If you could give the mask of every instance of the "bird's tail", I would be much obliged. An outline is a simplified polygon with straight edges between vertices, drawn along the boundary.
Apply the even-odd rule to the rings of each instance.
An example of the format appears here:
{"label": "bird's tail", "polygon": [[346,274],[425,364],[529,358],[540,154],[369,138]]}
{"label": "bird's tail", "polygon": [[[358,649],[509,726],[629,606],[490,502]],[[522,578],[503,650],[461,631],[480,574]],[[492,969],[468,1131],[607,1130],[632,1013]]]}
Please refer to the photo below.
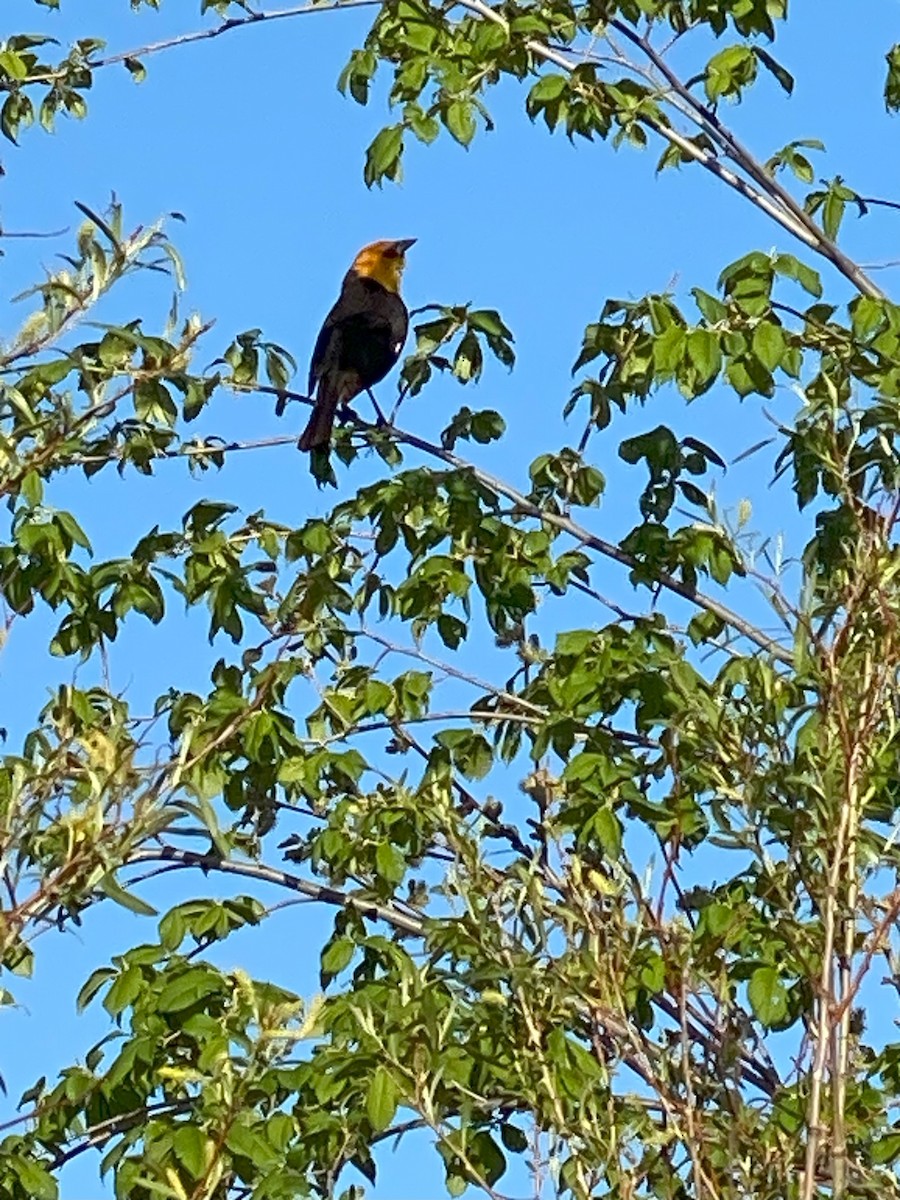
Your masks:
{"label": "bird's tail", "polygon": [[336,410],[340,399],[341,388],[323,377],[319,382],[314,406],[308,422],[298,441],[298,446],[301,451],[311,451],[328,445],[331,439]]}

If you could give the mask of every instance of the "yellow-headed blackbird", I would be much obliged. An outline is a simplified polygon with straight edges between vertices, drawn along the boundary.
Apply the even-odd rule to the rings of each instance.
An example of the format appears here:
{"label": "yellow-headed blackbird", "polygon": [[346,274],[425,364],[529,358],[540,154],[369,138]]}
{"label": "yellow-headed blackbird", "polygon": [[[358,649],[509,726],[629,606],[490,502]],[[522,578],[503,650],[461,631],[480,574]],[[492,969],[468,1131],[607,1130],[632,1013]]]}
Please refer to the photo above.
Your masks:
{"label": "yellow-headed blackbird", "polygon": [[301,450],[311,450],[327,445],[330,441],[336,409],[383,379],[398,360],[408,332],[408,311],[398,292],[406,253],[416,239],[376,241],[359,251],[344,279],[340,296],[326,318],[315,345],[310,366],[309,395],[315,387],[315,404],[308,423],[298,443]]}

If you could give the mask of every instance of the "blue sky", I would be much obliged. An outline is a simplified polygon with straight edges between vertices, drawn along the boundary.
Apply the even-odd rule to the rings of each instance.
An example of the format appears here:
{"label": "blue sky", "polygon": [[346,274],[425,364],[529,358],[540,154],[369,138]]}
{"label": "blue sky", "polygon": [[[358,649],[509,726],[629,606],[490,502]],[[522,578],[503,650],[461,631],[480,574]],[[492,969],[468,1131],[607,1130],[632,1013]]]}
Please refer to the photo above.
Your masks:
{"label": "blue sky", "polygon": [[[606,297],[634,297],[673,286],[683,300],[693,285],[712,291],[722,266],[753,248],[801,249],[699,168],[653,175],[658,150],[645,154],[551,136],[524,116],[522,88],[505,83],[488,99],[497,127],[464,151],[445,136],[430,148],[409,144],[403,185],[367,191],[362,181],[363,149],[388,118],[383,85],[365,110],[338,94],[334,84],[349,52],[364,36],[373,10],[359,9],[267,24],[149,58],[147,82],[137,87],[121,67],[98,72],[86,122],[61,120],[54,136],[27,130],[19,147],[1,146],[0,215],[4,230],[51,230],[80,223],[73,199],[101,209],[115,191],[131,225],[177,209],[188,219],[171,230],[186,262],[189,287],[184,306],[216,319],[209,358],[222,350],[236,331],[257,326],[293,352],[304,370],[318,327],[357,248],[377,236],[416,237],[404,285],[409,304],[470,301],[499,309],[516,336],[518,363],[512,375],[490,364],[477,391],[442,381],[405,409],[407,425],[433,437],[460,404],[501,409],[510,430],[501,446],[475,451],[479,461],[521,485],[536,454],[577,442],[581,425],[560,420],[584,325],[596,317]],[[840,174],[864,195],[900,197],[899,125],[882,112],[883,55],[900,36],[900,5],[893,0],[801,2],[774,50],[798,81],[789,101],[768,78],[725,116],[763,159],[793,138],[820,137],[829,150],[815,162],[822,175]],[[164,463],[151,481],[108,473],[91,481],[59,481],[47,500],[76,512],[101,556],[124,555],[150,526],[175,527],[186,509],[202,497],[228,499],[293,524],[327,508],[335,496],[315,490],[302,458],[292,447],[232,457],[223,473],[192,480],[182,462]],[[114,952],[153,932],[108,906],[90,914],[79,935],[39,941],[35,979],[17,990],[23,1007],[3,1014],[3,1072],[13,1098],[40,1073],[50,1074],[88,1048],[104,1028],[98,1014],[75,1019],[72,998],[83,979]],[[709,441],[729,460],[769,430],[758,399],[739,406],[732,395],[717,389],[690,406],[665,396],[614,425],[592,448],[610,483],[601,509],[588,520],[604,536],[616,536],[634,523],[634,510],[615,498],[626,477],[615,453],[621,437],[664,422]],[[24,0],[6,0],[7,23],[16,32],[48,31],[65,44],[75,37],[103,36],[114,52],[201,26],[194,4],[165,2],[162,13],[132,13],[126,0],[63,1],[57,14]],[[175,613],[162,630],[129,626],[113,654],[113,684],[148,698],[169,686],[203,686],[209,665],[224,649],[206,645],[204,615]],[[229,941],[222,961],[264,974],[278,967],[280,981],[307,995],[317,984],[316,938],[331,919],[306,906],[277,914],[262,935]],[[38,618],[16,627],[1,661],[0,721],[14,736],[31,725],[51,683],[72,676],[72,667],[43,657],[47,624]],[[802,549],[806,529],[792,512],[788,487],[765,488],[769,461],[758,455],[716,483],[725,504],[753,495],[753,526]],[[277,422],[268,399],[221,397],[206,422],[226,438],[251,439],[300,428],[298,411]],[[877,211],[863,222],[849,216],[843,244],[864,263],[900,258],[900,213]],[[4,300],[26,287],[68,242],[6,241],[0,271]],[[383,1153],[382,1200],[441,1194],[440,1174],[430,1160],[398,1161]],[[161,326],[169,300],[166,287],[153,281],[112,296],[102,316],[122,323],[149,310]],[[103,1195],[89,1163],[76,1163],[64,1176],[63,1200],[86,1200]],[[606,615],[574,603],[564,619],[571,625],[598,624]],[[796,398],[784,389],[767,407],[787,420],[796,409]],[[602,587],[627,603],[631,589],[612,567]],[[3,305],[0,338],[10,335],[24,311]],[[354,486],[377,468],[362,462],[346,483]],[[161,904],[172,894],[158,884],[147,893]],[[284,945],[305,948],[284,968]],[[890,292],[896,271],[876,276]],[[850,297],[841,280],[831,298]]]}

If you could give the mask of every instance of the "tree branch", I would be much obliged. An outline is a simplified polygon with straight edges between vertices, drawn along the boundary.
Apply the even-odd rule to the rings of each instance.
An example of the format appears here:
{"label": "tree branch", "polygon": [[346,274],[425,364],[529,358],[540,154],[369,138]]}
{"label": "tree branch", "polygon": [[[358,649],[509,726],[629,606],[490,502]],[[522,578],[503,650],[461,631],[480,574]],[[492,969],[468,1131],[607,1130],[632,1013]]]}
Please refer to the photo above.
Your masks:
{"label": "tree branch", "polygon": [[86,1151],[103,1146],[110,1138],[127,1131],[158,1114],[177,1116],[192,1111],[195,1101],[187,1100],[150,1104],[107,1119],[85,1130],[78,1144],[55,1155],[52,1164],[53,1169],[57,1170]]}
{"label": "tree branch", "polygon": [[60,229],[52,231],[12,231],[6,230],[0,227],[0,238],[9,239],[52,239],[63,235],[68,232],[68,227],[64,227]]}
{"label": "tree branch", "polygon": [[[445,449],[414,434],[388,426],[387,431],[396,442],[410,446],[442,461],[460,471],[468,471],[482,484],[513,502],[522,513],[568,533],[580,543],[630,569],[639,569],[642,565],[639,560],[616,545],[592,533],[566,515],[542,509],[522,493],[488,472]],[[654,575],[654,583],[713,614],[779,662],[789,666],[793,663],[793,656],[788,650],[722,603],[665,572]],[[377,432],[376,428],[356,418],[357,427]]]}
{"label": "tree branch", "polygon": [[198,868],[204,872],[214,871],[248,878],[282,887],[335,907],[350,908],[373,920],[380,920],[400,932],[419,937],[423,936],[423,924],[421,920],[406,915],[395,908],[377,904],[324,884],[317,884],[290,873],[260,863],[228,861],[215,854],[195,852],[170,846],[162,846],[157,849],[139,848],[130,852],[124,862],[125,866],[143,862],[163,862],[174,863],[186,868]]}
{"label": "tree branch", "polygon": [[[857,264],[841,251],[775,176],[768,173],[755,157],[719,119],[716,113],[699,101],[652,45],[647,37],[639,34],[625,22],[615,19],[608,24],[641,51],[666,80],[672,90],[687,107],[707,134],[717,142],[724,153],[752,178],[760,192],[747,188],[744,181],[725,178],[728,173],[714,167],[715,158],[701,152],[696,158],[703,165],[757,204],[764,197],[774,198],[780,207],[774,213],[769,205],[760,205],[786,229],[830,261],[862,294],[879,298],[885,294],[865,274]],[[665,132],[654,125],[658,133],[667,136]]]}

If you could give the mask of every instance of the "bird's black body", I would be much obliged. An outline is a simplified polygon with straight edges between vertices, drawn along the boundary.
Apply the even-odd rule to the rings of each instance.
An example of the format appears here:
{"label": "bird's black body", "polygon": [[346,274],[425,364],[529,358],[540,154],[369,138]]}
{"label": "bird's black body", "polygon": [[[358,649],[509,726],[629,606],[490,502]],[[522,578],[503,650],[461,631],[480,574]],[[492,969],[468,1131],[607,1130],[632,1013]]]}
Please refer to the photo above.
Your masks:
{"label": "bird's black body", "polygon": [[345,277],[340,297],[327,316],[314,348],[310,367],[309,394],[315,389],[316,401],[310,420],[299,442],[300,449],[309,450],[328,444],[337,408],[382,380],[398,360],[408,332],[408,311],[401,297],[374,279],[351,269]]}

